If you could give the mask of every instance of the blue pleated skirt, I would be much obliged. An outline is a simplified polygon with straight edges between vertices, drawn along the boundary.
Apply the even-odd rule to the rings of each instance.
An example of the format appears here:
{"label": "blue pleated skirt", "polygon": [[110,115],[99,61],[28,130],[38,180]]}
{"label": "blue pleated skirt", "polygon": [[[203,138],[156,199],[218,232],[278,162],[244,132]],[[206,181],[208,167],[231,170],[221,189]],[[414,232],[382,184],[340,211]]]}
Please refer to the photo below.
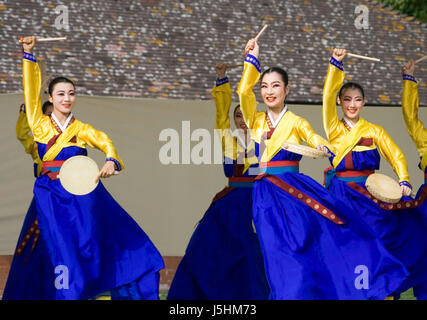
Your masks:
{"label": "blue pleated skirt", "polygon": [[[384,210],[372,200],[349,186],[344,182],[335,177],[332,178],[329,190],[339,198],[344,200],[372,229],[375,234],[382,240],[386,248],[400,261],[405,265],[410,274],[409,276],[394,293],[398,294],[410,288],[418,285],[422,286],[427,280],[427,204],[425,203],[419,207],[402,210]],[[403,197],[402,200],[413,200],[408,197]],[[364,187],[364,183],[357,184]]]}
{"label": "blue pleated skirt", "polygon": [[346,224],[340,225],[329,220],[313,209],[267,179],[256,181],[253,188],[253,209],[254,221],[264,258],[265,269],[270,289],[270,299],[384,299],[399,287],[408,274],[404,266],[386,250],[381,241],[364,222],[358,214],[337,197],[311,178],[303,174],[290,172],[277,175],[280,179],[329,209]]}
{"label": "blue pleated skirt", "polygon": [[65,191],[58,180],[51,180],[46,176],[40,176],[36,181],[34,188],[34,196],[29,209],[18,241],[19,245],[33,221],[38,218],[40,237],[33,251],[31,253],[31,238],[21,255],[14,256],[4,293],[3,299],[90,299],[103,292],[110,291],[114,299],[158,299],[159,272],[164,266],[161,255],[142,229],[112,197],[101,183],[89,194],[82,196],[73,195]]}
{"label": "blue pleated skirt", "polygon": [[186,249],[185,254],[179,265],[170,288],[168,296],[169,300],[181,299],[188,300],[218,300],[241,299],[247,300],[260,299],[267,299],[269,290],[264,271],[262,255],[257,237],[252,226],[252,188],[236,188],[224,197],[212,203],[197,226]]}

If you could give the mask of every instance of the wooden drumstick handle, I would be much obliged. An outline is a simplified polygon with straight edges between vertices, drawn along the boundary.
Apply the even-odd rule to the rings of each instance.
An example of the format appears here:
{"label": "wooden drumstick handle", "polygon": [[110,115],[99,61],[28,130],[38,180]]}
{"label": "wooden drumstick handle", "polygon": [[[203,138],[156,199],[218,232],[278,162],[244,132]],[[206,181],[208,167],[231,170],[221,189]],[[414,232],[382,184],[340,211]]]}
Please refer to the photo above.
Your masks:
{"label": "wooden drumstick handle", "polygon": [[57,37],[55,38],[45,38],[37,39],[37,42],[45,42],[58,41],[65,40],[68,38],[66,37]]}
{"label": "wooden drumstick handle", "polygon": [[268,26],[267,24],[265,25],[264,26],[260,32],[259,32],[255,38],[256,41],[258,41],[258,40],[261,35],[265,30]]}
{"label": "wooden drumstick handle", "polygon": [[347,53],[348,56],[351,57],[367,60],[378,62],[382,61],[381,60],[377,58],[374,58],[366,56],[359,55],[351,53]]}
{"label": "wooden drumstick handle", "polygon": [[241,67],[244,65],[242,64],[228,65],[227,63],[226,68],[229,69],[240,67]]}
{"label": "wooden drumstick handle", "polygon": [[416,60],[415,63],[416,64],[426,59],[427,59],[427,55],[424,56]]}
{"label": "wooden drumstick handle", "polygon": [[[40,38],[35,40],[38,42],[45,42],[58,41],[65,40],[68,38],[66,37],[57,37],[55,38]],[[23,40],[22,36],[19,41],[22,42]]]}
{"label": "wooden drumstick handle", "polygon": [[[364,56],[360,55],[347,52],[347,56],[361,59],[373,61],[378,62],[382,61],[381,60],[377,58],[367,57],[369,56]],[[328,49],[331,53],[333,52],[333,48],[328,48]]]}

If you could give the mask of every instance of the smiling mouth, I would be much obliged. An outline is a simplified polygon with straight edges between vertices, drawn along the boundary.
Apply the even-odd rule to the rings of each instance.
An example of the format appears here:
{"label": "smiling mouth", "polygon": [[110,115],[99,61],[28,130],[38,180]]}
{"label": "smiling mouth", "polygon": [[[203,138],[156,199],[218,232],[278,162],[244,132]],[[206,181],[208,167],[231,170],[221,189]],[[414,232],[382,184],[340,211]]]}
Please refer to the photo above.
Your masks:
{"label": "smiling mouth", "polygon": [[276,99],[276,97],[266,97],[266,101],[269,102],[274,102]]}

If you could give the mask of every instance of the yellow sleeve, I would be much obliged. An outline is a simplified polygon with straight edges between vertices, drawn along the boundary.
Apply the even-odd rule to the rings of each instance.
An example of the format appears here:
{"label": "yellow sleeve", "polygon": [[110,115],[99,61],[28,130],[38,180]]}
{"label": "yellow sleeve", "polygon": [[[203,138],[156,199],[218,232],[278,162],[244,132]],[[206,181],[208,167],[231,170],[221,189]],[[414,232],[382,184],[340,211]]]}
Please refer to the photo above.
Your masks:
{"label": "yellow sleeve", "polygon": [[23,61],[23,80],[24,94],[26,110],[26,114],[28,122],[29,127],[33,132],[33,128],[38,124],[42,117],[42,107],[40,95],[41,83],[41,76],[39,67],[37,63],[24,58]]}
{"label": "yellow sleeve", "polygon": [[261,72],[258,61],[254,56],[248,55],[245,60],[244,64],[244,68],[241,80],[239,84],[237,92],[239,97],[239,101],[242,112],[245,122],[249,129],[257,129],[256,119],[258,114],[261,114],[256,109],[257,104],[256,97],[252,89],[259,80]]}
{"label": "yellow sleeve", "polygon": [[404,118],[408,132],[415,144],[420,155],[426,154],[427,150],[427,130],[419,119],[418,117],[419,101],[418,88],[418,84],[410,80],[404,80],[403,82],[402,105],[402,109]]}
{"label": "yellow sleeve", "polygon": [[323,124],[326,135],[330,142],[333,144],[335,139],[340,136],[339,127],[339,123],[340,121],[338,117],[336,99],[339,91],[343,84],[345,76],[345,73],[337,67],[335,65],[329,64],[328,72],[326,78],[324,85],[323,91],[322,102],[322,108]]}
{"label": "yellow sleeve", "polygon": [[16,125],[16,136],[17,138],[21,143],[24,147],[27,154],[31,154],[32,152],[34,141],[34,137],[29,134],[31,130],[30,130],[26,116],[26,115],[22,110],[19,114],[18,119]]}
{"label": "yellow sleeve", "polygon": [[380,153],[391,165],[394,171],[399,178],[399,182],[406,181],[410,184],[409,174],[406,159],[402,151],[394,142],[388,134],[382,127],[378,126],[374,126],[375,130],[374,138],[374,142],[378,148]]}
{"label": "yellow sleeve", "polygon": [[118,155],[113,143],[110,139],[104,132],[97,130],[88,124],[84,124],[81,130],[78,134],[78,138],[84,141],[88,145],[93,148],[96,148],[102,151],[106,156],[107,160],[113,159],[116,165],[116,169],[119,171],[124,169],[124,165],[121,159]]}
{"label": "yellow sleeve", "polygon": [[298,135],[302,140],[306,142],[309,147],[315,148],[319,145],[323,145],[327,147],[333,152],[334,152],[333,148],[332,147],[327,140],[322,137],[315,132],[309,122],[305,119],[300,117],[296,124],[296,126],[294,127],[297,131]]}
{"label": "yellow sleeve", "polygon": [[20,111],[18,119],[16,125],[16,132],[17,138],[21,143],[24,147],[27,154],[30,154],[34,162],[40,163],[40,159],[39,157],[37,144],[34,140],[33,136],[29,134],[31,130],[30,130],[26,116],[26,114],[22,111]]}
{"label": "yellow sleeve", "polygon": [[224,78],[226,82],[219,85],[218,84],[213,88],[211,93],[214,99],[216,107],[216,123],[215,128],[221,140],[222,146],[223,155],[231,159],[236,159],[237,155],[236,150],[236,143],[235,139],[232,135],[230,128],[230,121],[229,112],[232,101],[232,91],[228,78]]}
{"label": "yellow sleeve", "polygon": [[230,123],[229,112],[232,101],[232,92],[231,87],[229,81],[220,85],[217,85],[213,88],[211,93],[214,99],[216,107],[216,129],[230,129]]}

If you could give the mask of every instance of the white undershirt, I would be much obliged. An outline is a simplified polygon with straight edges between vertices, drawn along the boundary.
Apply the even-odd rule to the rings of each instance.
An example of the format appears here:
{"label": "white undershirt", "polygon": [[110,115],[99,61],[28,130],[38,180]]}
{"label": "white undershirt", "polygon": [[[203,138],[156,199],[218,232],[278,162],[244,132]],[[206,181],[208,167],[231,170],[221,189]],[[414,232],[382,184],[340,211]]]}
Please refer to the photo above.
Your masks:
{"label": "white undershirt", "polygon": [[241,147],[245,149],[246,150],[248,149],[251,144],[252,140],[253,139],[250,139],[248,145],[246,145],[245,140],[243,135],[243,137],[239,134],[236,135],[237,140]]}
{"label": "white undershirt", "polygon": [[285,104],[284,110],[283,108],[282,112],[279,115],[277,119],[274,121],[271,113],[269,109],[268,111],[268,115],[272,124],[272,127],[275,128],[278,124],[283,116],[286,112],[288,108]]}
{"label": "white undershirt", "polygon": [[70,113],[63,126],[54,114],[52,111],[51,116],[52,118],[63,133],[65,131],[73,115],[74,114]]}

